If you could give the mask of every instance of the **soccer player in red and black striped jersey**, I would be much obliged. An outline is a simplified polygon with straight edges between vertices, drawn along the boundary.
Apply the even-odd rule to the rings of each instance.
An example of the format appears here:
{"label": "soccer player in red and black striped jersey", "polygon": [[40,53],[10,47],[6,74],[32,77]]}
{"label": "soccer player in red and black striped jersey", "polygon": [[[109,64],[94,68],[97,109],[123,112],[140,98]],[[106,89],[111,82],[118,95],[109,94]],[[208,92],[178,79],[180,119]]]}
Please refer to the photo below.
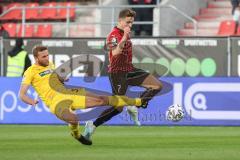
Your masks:
{"label": "soccer player in red and black striped jersey", "polygon": [[[113,94],[118,95],[125,95],[128,87],[128,85],[135,86],[140,86],[146,88],[146,91],[142,93],[141,97],[145,100],[145,105],[141,107],[146,108],[149,101],[160,91],[162,87],[162,83],[156,78],[152,75],[145,71],[144,70],[135,68],[132,63],[132,44],[130,38],[130,34],[136,13],[130,9],[125,9],[120,11],[118,19],[118,26],[114,27],[110,33],[107,38],[107,47],[109,51],[108,54],[110,63],[108,67],[109,78],[111,83]],[[91,121],[87,122],[85,128],[85,136],[89,136],[89,139],[95,128],[101,125],[105,122],[109,120],[114,116],[120,114],[123,108],[119,109],[111,108],[105,111],[92,123]]]}

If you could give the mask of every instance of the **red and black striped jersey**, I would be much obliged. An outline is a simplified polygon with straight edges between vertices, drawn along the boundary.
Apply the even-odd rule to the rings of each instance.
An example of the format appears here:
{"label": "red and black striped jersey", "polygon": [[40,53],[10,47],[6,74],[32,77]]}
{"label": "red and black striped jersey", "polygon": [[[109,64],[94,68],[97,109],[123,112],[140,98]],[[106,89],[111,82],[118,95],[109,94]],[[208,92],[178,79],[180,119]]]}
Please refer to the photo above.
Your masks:
{"label": "red and black striped jersey", "polygon": [[120,29],[116,27],[114,27],[112,31],[110,33],[107,38],[107,46],[109,50],[108,54],[110,63],[108,66],[108,71],[109,73],[128,72],[133,70],[134,68],[132,62],[132,43],[130,39],[130,37],[128,37],[127,41],[125,44],[121,54],[120,54],[113,56],[112,53],[112,48],[116,47],[121,40],[123,36],[124,32]]}

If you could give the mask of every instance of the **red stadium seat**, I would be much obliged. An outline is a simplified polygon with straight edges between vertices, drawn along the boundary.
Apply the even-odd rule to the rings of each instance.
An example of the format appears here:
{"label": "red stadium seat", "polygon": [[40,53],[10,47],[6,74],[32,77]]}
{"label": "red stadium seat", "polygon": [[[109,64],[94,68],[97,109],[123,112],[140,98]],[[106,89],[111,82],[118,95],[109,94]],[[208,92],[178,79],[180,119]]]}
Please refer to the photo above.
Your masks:
{"label": "red stadium seat", "polygon": [[236,30],[236,22],[232,20],[225,20],[227,21],[222,21],[219,28],[218,33],[218,35],[223,36],[227,36],[234,35]]}
{"label": "red stadium seat", "polygon": [[52,25],[50,24],[45,24],[43,25],[38,25],[37,31],[35,35],[37,37],[51,37],[52,35]]}
{"label": "red stadium seat", "polygon": [[41,9],[39,17],[39,19],[56,19],[57,12],[57,8],[53,8],[57,6],[55,2],[48,2],[46,3],[45,3],[41,6],[46,7],[50,7],[52,8],[47,8]]}
{"label": "red stadium seat", "polygon": [[[10,11],[1,17],[0,18],[2,20],[18,20],[22,18],[21,15],[22,17],[22,10],[20,9],[14,9]],[[19,3],[12,3],[6,7],[7,10],[17,7],[22,7],[23,5]]]}
{"label": "red stadium seat", "polygon": [[38,17],[38,11],[39,9],[38,8],[34,8],[34,7],[38,7],[40,5],[37,3],[28,3],[27,2],[26,7],[31,7],[31,9],[26,9],[26,19],[37,19]]}
{"label": "red stadium seat", "polygon": [[7,23],[3,24],[4,29],[7,31],[8,31],[10,37],[16,37],[16,35],[17,31],[16,33],[17,25],[14,23]]}
{"label": "red stadium seat", "polygon": [[75,25],[70,27],[70,31],[69,33],[70,37],[91,37],[95,36],[95,26],[93,25]]}
{"label": "red stadium seat", "polygon": [[27,25],[29,24],[25,25],[25,34],[26,35],[22,36],[22,27],[24,26],[20,25],[18,33],[18,37],[33,37],[34,31],[34,26],[32,25]]}
{"label": "red stadium seat", "polygon": [[[67,8],[60,8],[59,13],[58,11],[57,19],[66,19],[67,13]],[[75,11],[75,9],[73,8],[72,7],[69,11],[69,16],[71,20],[74,20],[75,18],[75,14],[76,16]],[[76,5],[76,3],[72,2],[62,2],[64,3],[59,3],[60,6],[66,6],[64,7],[70,6],[71,6],[71,7]]]}

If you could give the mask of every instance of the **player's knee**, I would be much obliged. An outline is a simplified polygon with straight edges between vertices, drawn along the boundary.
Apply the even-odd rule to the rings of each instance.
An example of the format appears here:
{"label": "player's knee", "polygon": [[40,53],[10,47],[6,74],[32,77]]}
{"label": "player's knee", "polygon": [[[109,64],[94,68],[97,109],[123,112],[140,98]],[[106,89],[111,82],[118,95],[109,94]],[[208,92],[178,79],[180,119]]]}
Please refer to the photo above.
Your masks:
{"label": "player's knee", "polygon": [[99,96],[99,103],[102,105],[107,105],[108,103],[108,98],[105,96]]}
{"label": "player's knee", "polygon": [[108,99],[107,98],[103,96],[99,96],[97,100],[97,104],[102,106],[103,105],[109,104],[108,103]]}
{"label": "player's knee", "polygon": [[152,89],[160,91],[160,89],[161,91],[163,86],[161,82],[159,82],[153,86],[152,85]]}

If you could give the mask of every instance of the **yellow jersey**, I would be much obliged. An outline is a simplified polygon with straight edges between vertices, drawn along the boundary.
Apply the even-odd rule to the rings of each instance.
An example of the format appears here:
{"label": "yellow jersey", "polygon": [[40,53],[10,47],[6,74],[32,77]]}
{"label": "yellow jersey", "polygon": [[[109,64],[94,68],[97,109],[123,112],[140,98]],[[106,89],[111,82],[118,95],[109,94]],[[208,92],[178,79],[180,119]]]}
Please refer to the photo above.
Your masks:
{"label": "yellow jersey", "polygon": [[27,69],[24,73],[22,84],[31,85],[32,85],[35,90],[38,94],[39,96],[46,105],[49,106],[51,105],[53,98],[56,94],[59,91],[65,88],[63,84],[59,79],[56,73],[54,73],[54,67],[53,63],[49,63],[49,65],[45,67],[34,64]]}

